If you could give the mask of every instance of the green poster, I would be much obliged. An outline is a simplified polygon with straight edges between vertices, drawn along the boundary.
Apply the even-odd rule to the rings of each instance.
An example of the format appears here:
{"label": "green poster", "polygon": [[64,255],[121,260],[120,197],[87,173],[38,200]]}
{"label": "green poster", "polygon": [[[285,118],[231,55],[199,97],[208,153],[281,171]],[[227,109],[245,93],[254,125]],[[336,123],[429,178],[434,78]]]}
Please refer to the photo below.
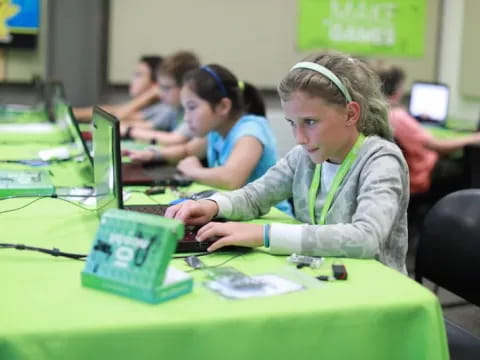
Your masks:
{"label": "green poster", "polygon": [[301,50],[322,49],[332,49],[358,55],[387,55],[421,57],[424,53],[425,31],[425,0],[299,0],[298,46]]}

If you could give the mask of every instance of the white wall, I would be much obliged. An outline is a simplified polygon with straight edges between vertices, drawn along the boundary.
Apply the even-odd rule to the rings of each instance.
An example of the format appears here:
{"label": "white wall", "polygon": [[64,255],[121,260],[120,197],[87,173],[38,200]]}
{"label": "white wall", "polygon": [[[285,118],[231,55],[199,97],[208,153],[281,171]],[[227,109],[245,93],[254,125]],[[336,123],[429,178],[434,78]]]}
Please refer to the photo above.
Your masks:
{"label": "white wall", "polygon": [[[446,83],[450,86],[451,92],[450,105],[449,112],[450,116],[465,120],[476,121],[479,119],[480,109],[480,99],[467,99],[461,93],[460,83],[461,73],[462,54],[464,10],[465,0],[445,0],[444,5],[442,31],[440,46],[439,81]],[[480,82],[480,70],[476,73],[470,75],[477,78]]]}
{"label": "white wall", "polygon": [[[250,81],[259,87],[274,88],[292,64],[300,60],[306,53],[299,52],[296,45],[298,1],[294,0],[178,0],[174,1],[160,0],[135,0],[134,5],[128,0],[111,0],[108,61],[108,81],[112,83],[127,83],[139,56],[146,53],[157,53],[165,55],[181,49],[190,49],[198,53],[204,63],[217,62],[228,67],[240,78]],[[422,58],[397,57],[390,60],[405,68],[411,79],[435,80],[437,60],[437,35],[440,0],[426,0],[425,52]]]}

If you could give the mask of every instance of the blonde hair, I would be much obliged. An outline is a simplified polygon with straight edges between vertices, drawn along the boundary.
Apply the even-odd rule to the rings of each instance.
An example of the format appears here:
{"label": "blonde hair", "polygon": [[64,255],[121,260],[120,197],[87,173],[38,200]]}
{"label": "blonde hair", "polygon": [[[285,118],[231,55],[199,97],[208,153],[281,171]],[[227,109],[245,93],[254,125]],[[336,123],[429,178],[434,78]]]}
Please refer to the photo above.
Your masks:
{"label": "blonde hair", "polygon": [[183,81],[183,76],[189,71],[197,69],[200,67],[200,62],[197,56],[193,52],[187,51],[179,51],[164,59],[158,70],[159,75],[169,76],[175,80],[177,86],[181,86]]}
{"label": "blonde hair", "polygon": [[[311,55],[302,60],[319,64],[325,67],[334,73],[344,85],[352,97],[352,101],[359,103],[361,110],[357,128],[360,132],[367,136],[372,135],[377,135],[388,140],[393,140],[392,131],[388,119],[388,113],[387,104],[381,90],[379,79],[375,72],[365,63],[342,53],[332,52],[323,52]],[[314,97],[320,97],[329,104],[341,106],[345,106],[347,102],[345,97],[334,83],[319,72],[300,68],[289,71],[277,88],[282,101],[287,101],[293,92],[300,91]]]}

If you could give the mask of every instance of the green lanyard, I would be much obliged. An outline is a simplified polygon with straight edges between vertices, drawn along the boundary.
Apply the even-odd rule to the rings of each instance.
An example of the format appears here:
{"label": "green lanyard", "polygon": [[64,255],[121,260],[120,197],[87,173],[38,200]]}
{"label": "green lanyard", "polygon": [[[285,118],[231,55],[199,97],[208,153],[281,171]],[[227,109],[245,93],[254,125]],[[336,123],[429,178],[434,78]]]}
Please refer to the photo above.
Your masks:
{"label": "green lanyard", "polygon": [[[330,189],[329,189],[320,217],[319,225],[325,224],[326,216],[332,204],[334,196],[341,184],[345,176],[348,172],[356,159],[359,151],[365,139],[364,135],[360,133],[354,145],[345,158],[337,172]],[[321,179],[321,164],[317,164],[315,168],[313,177],[309,192],[309,212],[312,224],[316,224],[315,209],[315,203]]]}

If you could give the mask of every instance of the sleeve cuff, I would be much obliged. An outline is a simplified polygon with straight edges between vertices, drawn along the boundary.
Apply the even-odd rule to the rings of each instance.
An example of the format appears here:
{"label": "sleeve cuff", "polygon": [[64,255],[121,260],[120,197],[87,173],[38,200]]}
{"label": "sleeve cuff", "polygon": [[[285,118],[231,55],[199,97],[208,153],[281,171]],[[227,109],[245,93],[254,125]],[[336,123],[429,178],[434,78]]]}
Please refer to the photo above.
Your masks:
{"label": "sleeve cuff", "polygon": [[285,224],[275,223],[271,224],[270,231],[270,252],[275,254],[282,255],[296,253],[301,253],[301,244],[302,224]]}
{"label": "sleeve cuff", "polygon": [[233,210],[233,205],[229,198],[223,195],[217,193],[207,198],[206,199],[214,201],[218,204],[219,211],[216,217],[229,218],[231,217]]}

